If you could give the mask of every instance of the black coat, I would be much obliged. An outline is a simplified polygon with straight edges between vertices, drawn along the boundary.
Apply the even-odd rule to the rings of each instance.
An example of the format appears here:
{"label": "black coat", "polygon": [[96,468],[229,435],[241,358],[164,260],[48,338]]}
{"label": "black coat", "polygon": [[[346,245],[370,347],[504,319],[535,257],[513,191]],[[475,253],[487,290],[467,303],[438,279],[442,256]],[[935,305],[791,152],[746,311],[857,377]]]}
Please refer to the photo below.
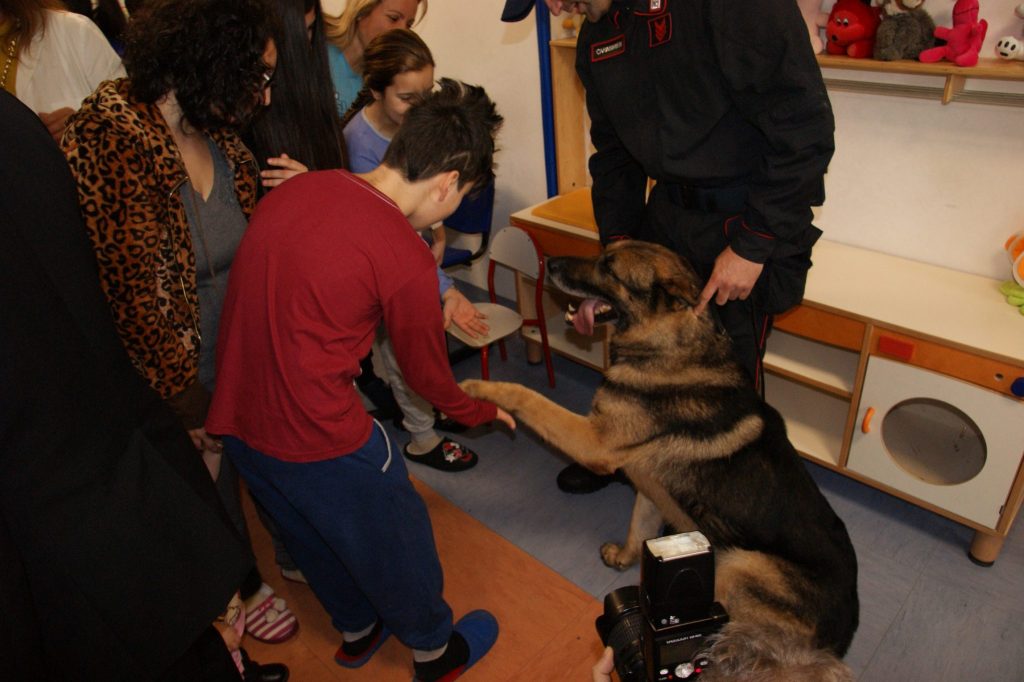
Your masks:
{"label": "black coat", "polygon": [[182,655],[221,612],[251,566],[252,558],[228,521],[204,466],[176,417],[133,369],[118,337],[99,287],[94,255],[80,218],[75,187],[65,160],[37,117],[9,94],[0,90],[0,385],[0,678],[16,680],[145,680],[158,678]]}

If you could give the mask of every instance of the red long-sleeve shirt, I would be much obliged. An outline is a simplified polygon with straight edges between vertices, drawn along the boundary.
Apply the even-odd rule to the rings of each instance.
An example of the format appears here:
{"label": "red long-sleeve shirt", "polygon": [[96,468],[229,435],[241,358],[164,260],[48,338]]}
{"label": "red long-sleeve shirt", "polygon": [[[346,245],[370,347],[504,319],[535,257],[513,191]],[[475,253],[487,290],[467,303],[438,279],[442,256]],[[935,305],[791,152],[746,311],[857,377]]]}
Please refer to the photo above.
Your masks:
{"label": "red long-sleeve shirt", "polygon": [[373,426],[352,383],[381,323],[385,324],[408,387],[454,419],[471,426],[495,419],[495,406],[469,397],[458,388],[448,363],[434,261],[426,245],[390,199],[350,173],[335,170],[302,174],[277,188],[260,201],[233,262],[218,338],[216,389],[206,425],[209,433],[235,436],[260,452],[287,461],[317,461],[353,452],[365,443]]}

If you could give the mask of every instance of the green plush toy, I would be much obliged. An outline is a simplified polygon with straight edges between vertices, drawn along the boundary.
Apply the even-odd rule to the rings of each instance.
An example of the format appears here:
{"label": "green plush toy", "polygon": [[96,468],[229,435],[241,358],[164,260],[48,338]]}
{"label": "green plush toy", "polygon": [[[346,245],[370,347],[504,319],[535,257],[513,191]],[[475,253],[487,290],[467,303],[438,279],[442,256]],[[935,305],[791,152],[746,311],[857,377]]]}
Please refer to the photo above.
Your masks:
{"label": "green plush toy", "polygon": [[1009,304],[1019,308],[1021,314],[1024,315],[1024,287],[1013,281],[1006,281],[1000,287],[1000,291],[1006,298]]}

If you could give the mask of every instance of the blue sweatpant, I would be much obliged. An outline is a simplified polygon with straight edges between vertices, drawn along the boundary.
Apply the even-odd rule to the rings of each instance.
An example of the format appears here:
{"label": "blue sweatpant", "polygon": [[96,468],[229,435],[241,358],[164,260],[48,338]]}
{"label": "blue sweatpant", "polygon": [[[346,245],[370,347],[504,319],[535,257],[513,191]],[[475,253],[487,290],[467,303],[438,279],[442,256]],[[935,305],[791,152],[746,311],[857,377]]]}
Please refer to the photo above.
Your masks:
{"label": "blue sweatpant", "polygon": [[240,472],[253,494],[277,524],[287,549],[339,631],[359,632],[380,618],[401,642],[413,649],[432,650],[445,646],[452,632],[452,611],[442,597],[443,577],[425,504],[410,482],[402,455],[395,455],[388,440],[378,425],[365,445],[357,451],[331,459],[308,463],[286,462],[258,452],[235,437],[224,437],[224,450]]}

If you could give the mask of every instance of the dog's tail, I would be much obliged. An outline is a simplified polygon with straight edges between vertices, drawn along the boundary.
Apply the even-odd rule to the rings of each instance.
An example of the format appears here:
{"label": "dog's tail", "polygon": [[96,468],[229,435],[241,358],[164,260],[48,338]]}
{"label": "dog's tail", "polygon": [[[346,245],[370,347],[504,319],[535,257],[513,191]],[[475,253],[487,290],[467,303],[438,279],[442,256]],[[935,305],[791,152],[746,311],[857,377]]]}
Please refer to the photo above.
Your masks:
{"label": "dog's tail", "polygon": [[798,637],[783,628],[761,623],[737,622],[729,622],[714,639],[708,655],[713,663],[701,677],[703,682],[854,682],[855,678],[850,668],[830,651],[812,647],[806,638]]}

